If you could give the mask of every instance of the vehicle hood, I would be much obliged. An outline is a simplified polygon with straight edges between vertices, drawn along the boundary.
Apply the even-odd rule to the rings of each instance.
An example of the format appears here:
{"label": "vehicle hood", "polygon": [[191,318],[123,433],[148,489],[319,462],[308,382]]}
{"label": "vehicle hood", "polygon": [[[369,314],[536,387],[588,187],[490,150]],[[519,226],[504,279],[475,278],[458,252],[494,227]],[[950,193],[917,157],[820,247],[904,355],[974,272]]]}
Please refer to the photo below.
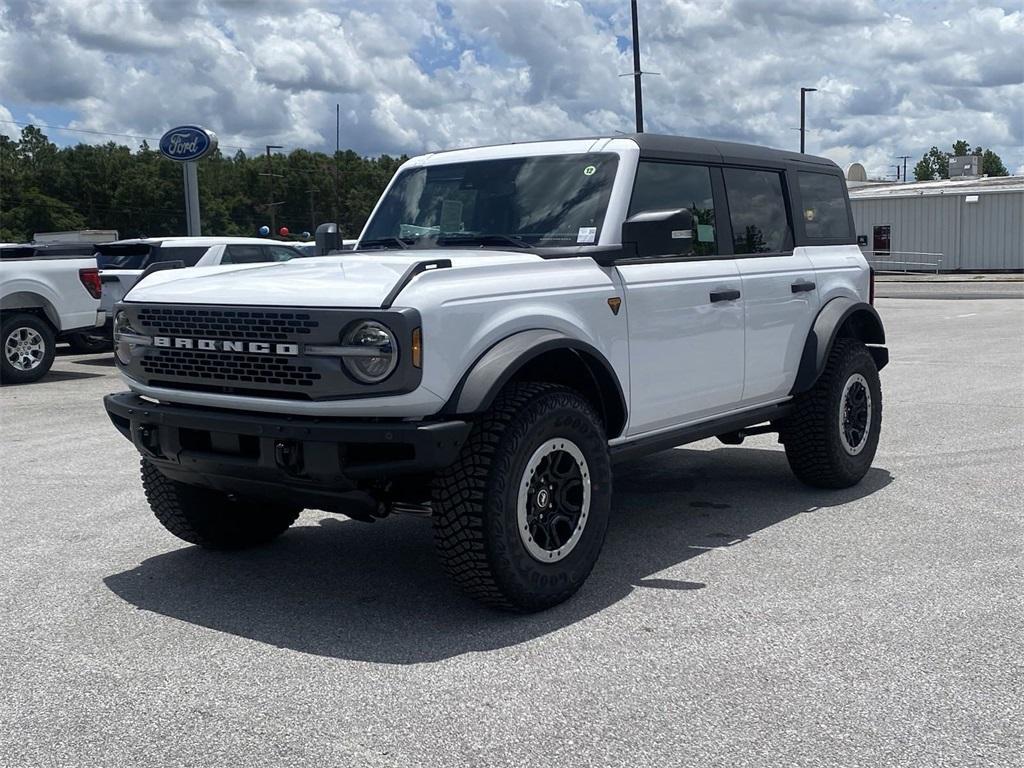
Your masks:
{"label": "vehicle hood", "polygon": [[390,251],[297,259],[279,264],[205,267],[161,271],[150,275],[127,294],[125,302],[257,306],[378,308],[411,266],[418,262],[450,258],[454,269],[478,268],[520,262],[539,262],[541,258],[533,254],[490,250],[469,253],[465,249]]}

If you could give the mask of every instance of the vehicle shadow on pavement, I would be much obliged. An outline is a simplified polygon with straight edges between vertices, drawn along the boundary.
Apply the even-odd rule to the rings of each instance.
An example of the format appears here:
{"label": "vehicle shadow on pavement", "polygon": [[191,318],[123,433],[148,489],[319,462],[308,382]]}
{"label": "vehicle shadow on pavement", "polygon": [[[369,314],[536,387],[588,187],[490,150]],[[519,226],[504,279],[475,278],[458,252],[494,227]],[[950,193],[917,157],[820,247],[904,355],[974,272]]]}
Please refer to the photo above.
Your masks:
{"label": "vehicle shadow on pavement", "polygon": [[591,577],[574,599],[549,611],[524,617],[478,607],[451,587],[432,554],[430,521],[410,518],[391,519],[371,525],[342,518],[326,518],[318,524],[299,524],[270,546],[245,552],[217,553],[189,546],[147,559],[137,567],[105,578],[106,585],[124,600],[144,610],[284,648],[331,657],[394,664],[431,662],[470,652],[512,646],[571,625],[625,598],[636,587],[673,590],[679,609],[685,611],[690,592],[706,585],[657,576],[660,572],[716,548],[738,546],[759,531],[799,514],[843,514],[840,506],[875,493],[893,481],[889,471],[874,468],[857,487],[837,492],[806,488],[792,477],[782,451],[722,447],[710,451],[678,449],[617,467],[612,521],[602,555]]}

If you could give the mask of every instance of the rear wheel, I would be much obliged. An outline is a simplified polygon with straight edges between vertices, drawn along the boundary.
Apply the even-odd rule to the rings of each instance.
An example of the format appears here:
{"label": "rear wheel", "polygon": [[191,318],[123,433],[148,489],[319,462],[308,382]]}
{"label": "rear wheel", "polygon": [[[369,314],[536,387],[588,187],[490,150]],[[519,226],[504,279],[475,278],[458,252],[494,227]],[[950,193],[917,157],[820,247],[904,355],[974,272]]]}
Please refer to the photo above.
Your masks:
{"label": "rear wheel", "polygon": [[588,577],[602,547],[610,515],[611,469],[605,430],[591,403],[574,391],[550,384],[529,383],[512,385],[498,397],[490,412],[476,424],[456,463],[434,481],[435,547],[449,575],[466,593],[487,605],[517,611],[537,611],[556,605],[573,595]]}
{"label": "rear wheel", "polygon": [[795,397],[793,413],[787,419],[780,432],[790,466],[800,480],[812,486],[828,488],[844,488],[857,484],[870,468],[878,445],[882,413],[882,399],[878,370],[870,353],[863,343],[854,339],[839,339],[831,350],[823,373],[812,389]]}
{"label": "rear wheel", "polygon": [[190,485],[167,478],[151,463],[144,458],[141,463],[142,481],[146,497],[155,516],[167,530],[182,540],[210,549],[240,549],[265,544],[282,534],[298,517],[301,508],[273,504],[233,496],[222,492]]}
{"label": "rear wheel", "polygon": [[43,319],[35,315],[25,313],[11,315],[5,318],[0,326],[0,339],[2,339],[2,357],[0,357],[0,381],[6,384],[13,384],[34,382],[43,377],[51,368],[55,352],[55,337],[51,326]]}

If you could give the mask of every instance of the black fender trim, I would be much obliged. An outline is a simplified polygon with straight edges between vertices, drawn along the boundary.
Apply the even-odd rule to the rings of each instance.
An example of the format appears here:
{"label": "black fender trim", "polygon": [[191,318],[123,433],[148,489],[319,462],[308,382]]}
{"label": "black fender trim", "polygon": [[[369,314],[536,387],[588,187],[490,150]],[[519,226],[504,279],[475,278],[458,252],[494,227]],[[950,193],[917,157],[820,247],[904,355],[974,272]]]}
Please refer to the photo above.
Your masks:
{"label": "black fender trim", "polygon": [[[602,386],[602,379],[613,383],[618,403],[618,416],[611,418],[606,404],[604,414],[610,437],[616,437],[625,427],[627,407],[621,384],[610,363],[600,351],[587,343],[550,329],[535,329],[516,333],[498,342],[486,351],[465,374],[441,413],[462,416],[478,414],[487,411],[502,388],[529,362],[545,353],[558,350],[569,350],[577,354],[588,370],[595,388],[606,397],[610,394],[607,386]],[[602,370],[594,371],[594,365],[600,366]]]}
{"label": "black fender trim", "polygon": [[[824,369],[828,354],[844,326],[850,323],[848,334],[868,345],[881,345],[885,343],[885,334],[881,319],[873,306],[867,303],[840,296],[831,300],[820,310],[807,337],[794,385],[791,391],[792,395],[807,391],[813,386]],[[868,346],[869,351],[880,371],[889,361],[888,349],[881,346]]]}

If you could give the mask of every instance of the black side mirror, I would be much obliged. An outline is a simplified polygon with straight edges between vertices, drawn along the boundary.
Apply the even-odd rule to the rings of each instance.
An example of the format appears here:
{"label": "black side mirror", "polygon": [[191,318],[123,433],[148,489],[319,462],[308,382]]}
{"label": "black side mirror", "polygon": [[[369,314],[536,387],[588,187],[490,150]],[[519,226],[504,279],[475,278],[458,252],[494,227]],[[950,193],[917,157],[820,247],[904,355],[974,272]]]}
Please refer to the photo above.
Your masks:
{"label": "black side mirror", "polygon": [[326,255],[332,251],[340,250],[342,246],[342,239],[336,223],[323,223],[317,227],[315,232],[316,256]]}
{"label": "black side mirror", "polygon": [[693,253],[694,236],[692,212],[687,209],[644,211],[633,215],[623,223],[621,241],[624,248],[635,247],[636,257],[644,258],[657,256],[686,255]]}

